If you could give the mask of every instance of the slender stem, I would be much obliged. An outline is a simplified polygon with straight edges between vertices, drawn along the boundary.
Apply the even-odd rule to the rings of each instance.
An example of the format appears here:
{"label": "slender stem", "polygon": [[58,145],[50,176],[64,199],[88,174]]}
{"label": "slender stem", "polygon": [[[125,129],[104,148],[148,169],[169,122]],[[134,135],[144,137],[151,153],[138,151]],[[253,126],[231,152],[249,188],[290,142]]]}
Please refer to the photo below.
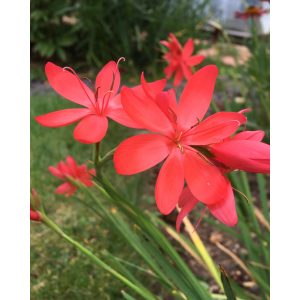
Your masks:
{"label": "slender stem", "polygon": [[219,272],[213,260],[207,250],[199,235],[197,233],[194,227],[188,218],[189,217],[185,217],[183,220],[185,227],[186,232],[188,233],[197,250],[206,266],[208,270],[219,286],[223,291],[223,284],[222,284]]}
{"label": "slender stem", "polygon": [[111,159],[112,159],[113,156],[116,149],[117,148],[115,148],[111,150],[105,154],[103,158],[99,161],[98,166],[98,168],[101,168],[105,163]]}
{"label": "slender stem", "polygon": [[140,295],[145,299],[150,300],[154,300],[156,299],[150,292],[145,289],[134,284],[122,275],[116,271],[96,256],[89,250],[83,246],[78,242],[74,240],[64,232],[63,232],[61,228],[45,215],[43,213],[42,217],[42,221],[51,229],[59,235],[70,244],[74,246],[76,248],[82,253],[88,257],[95,263],[100,267],[102,268],[114,276]]}
{"label": "slender stem", "polygon": [[100,146],[100,142],[99,142],[95,144],[94,147],[94,155],[93,159],[95,167],[98,165],[99,160]]}

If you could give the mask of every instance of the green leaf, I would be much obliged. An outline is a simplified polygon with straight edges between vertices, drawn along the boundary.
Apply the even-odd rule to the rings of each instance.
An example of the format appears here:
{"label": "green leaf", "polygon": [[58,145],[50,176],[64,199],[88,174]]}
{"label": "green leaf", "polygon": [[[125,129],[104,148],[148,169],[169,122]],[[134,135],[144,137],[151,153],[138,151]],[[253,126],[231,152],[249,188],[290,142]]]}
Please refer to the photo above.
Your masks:
{"label": "green leaf", "polygon": [[124,299],[129,300],[137,300],[137,298],[135,298],[130,295],[124,291],[122,290],[121,292],[124,298]]}
{"label": "green leaf", "polygon": [[227,274],[224,269],[220,264],[219,267],[221,275],[221,280],[223,284],[225,295],[227,296],[227,300],[237,300],[235,295],[233,291],[231,286],[230,281]]}

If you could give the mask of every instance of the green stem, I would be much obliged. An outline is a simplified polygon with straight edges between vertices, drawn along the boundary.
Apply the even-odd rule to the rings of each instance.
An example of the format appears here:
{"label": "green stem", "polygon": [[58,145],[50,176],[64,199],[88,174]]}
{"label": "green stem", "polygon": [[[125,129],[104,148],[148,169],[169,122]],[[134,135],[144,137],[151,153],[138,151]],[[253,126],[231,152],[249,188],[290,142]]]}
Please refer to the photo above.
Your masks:
{"label": "green stem", "polygon": [[112,158],[116,149],[115,147],[114,149],[113,149],[106,153],[104,157],[100,160],[98,164],[98,168],[100,168],[108,161]]}
{"label": "green stem", "polygon": [[98,165],[99,160],[100,146],[100,142],[99,142],[95,144],[94,147],[93,159],[95,167]]}
{"label": "green stem", "polygon": [[82,253],[88,257],[95,263],[100,267],[111,274],[129,287],[144,298],[144,299],[151,300],[155,300],[156,298],[150,292],[145,289],[141,287],[139,287],[134,284],[122,275],[116,271],[96,256],[89,250],[76,241],[74,240],[65,233],[50,219],[45,215],[43,213],[42,217],[42,221],[51,229],[59,235],[70,244],[74,246],[76,248]]}

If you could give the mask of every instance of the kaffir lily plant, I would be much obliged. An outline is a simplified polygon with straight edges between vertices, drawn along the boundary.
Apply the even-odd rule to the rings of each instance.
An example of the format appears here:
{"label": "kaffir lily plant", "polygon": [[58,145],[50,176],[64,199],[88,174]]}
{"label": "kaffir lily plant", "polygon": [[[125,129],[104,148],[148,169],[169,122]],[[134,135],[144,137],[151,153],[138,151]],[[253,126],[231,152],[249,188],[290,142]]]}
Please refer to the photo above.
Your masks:
{"label": "kaffir lily plant", "polygon": [[[103,164],[112,158],[116,172],[121,175],[133,175],[151,168],[163,161],[155,186],[155,200],[159,212],[166,215],[177,209],[178,213],[176,224],[177,231],[180,232],[180,226],[185,217],[200,203],[203,207],[203,213],[208,211],[221,222],[229,226],[235,226],[238,221],[233,189],[227,174],[235,170],[240,170],[256,173],[270,173],[270,146],[262,142],[265,132],[243,130],[247,120],[246,115],[247,109],[239,112],[219,112],[204,118],[210,104],[218,74],[216,65],[208,65],[193,73],[192,67],[202,62],[204,57],[198,55],[192,56],[194,46],[191,38],[183,48],[172,33],[169,41],[161,41],[170,51],[164,55],[169,65],[165,70],[166,77],[170,78],[175,72],[174,86],[179,86],[184,75],[187,81],[178,101],[174,89],[165,90],[167,80],[163,79],[148,83],[142,72],[140,85],[133,87],[122,86],[119,93],[120,81],[119,62],[109,61],[97,75],[93,91],[70,67],[62,68],[50,62],[46,63],[45,71],[49,84],[59,95],[81,107],[52,112],[36,117],[38,123],[47,127],[61,127],[77,122],[74,132],[74,139],[80,143],[94,144],[93,168],[89,169],[86,164],[78,165],[73,157],[69,156],[55,167],[49,166],[49,172],[63,182],[54,192],[70,197],[78,190],[93,198],[103,214],[104,206],[93,190],[100,192],[114,203],[118,203],[123,210],[133,218],[137,218],[130,203],[124,199],[104,175]],[[30,220],[43,222],[59,234],[66,240],[145,299],[157,299],[153,294],[115,270],[90,251],[67,235],[47,216],[36,191],[32,190]],[[100,156],[99,149],[108,129],[108,118],[124,126],[143,130],[144,132],[126,139],[105,155]],[[222,288],[216,268],[204,246],[202,257],[209,271]],[[186,296],[198,292],[199,299],[210,299],[206,292],[178,287],[180,293]],[[161,240],[161,247],[167,246],[167,240]],[[154,225],[153,233],[161,237]],[[140,225],[146,232],[150,225],[146,228],[141,221]],[[113,222],[112,217],[106,214],[106,218]]]}

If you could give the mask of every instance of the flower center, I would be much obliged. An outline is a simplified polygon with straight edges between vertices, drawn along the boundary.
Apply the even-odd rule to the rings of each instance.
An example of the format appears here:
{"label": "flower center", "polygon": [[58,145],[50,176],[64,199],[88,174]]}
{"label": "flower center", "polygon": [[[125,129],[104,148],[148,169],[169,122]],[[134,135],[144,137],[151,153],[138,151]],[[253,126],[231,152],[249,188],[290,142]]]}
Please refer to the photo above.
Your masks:
{"label": "flower center", "polygon": [[181,138],[183,133],[183,131],[177,131],[175,134],[175,136],[173,140],[177,147],[180,149],[181,153],[184,153],[184,148],[181,142]]}

